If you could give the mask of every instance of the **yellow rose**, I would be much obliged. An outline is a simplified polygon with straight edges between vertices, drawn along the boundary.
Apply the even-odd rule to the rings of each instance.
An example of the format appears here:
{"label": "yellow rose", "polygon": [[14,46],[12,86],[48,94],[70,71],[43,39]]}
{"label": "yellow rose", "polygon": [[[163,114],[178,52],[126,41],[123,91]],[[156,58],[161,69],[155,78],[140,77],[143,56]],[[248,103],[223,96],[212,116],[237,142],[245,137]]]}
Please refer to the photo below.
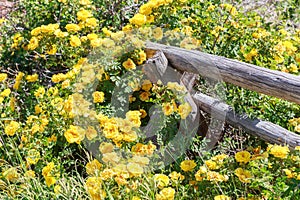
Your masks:
{"label": "yellow rose", "polygon": [[81,40],[76,36],[71,36],[70,39],[70,45],[73,47],[77,47],[81,45]]}
{"label": "yellow rose", "polygon": [[28,47],[27,45],[28,50],[34,50],[35,49],[39,46],[39,42],[38,38],[34,37],[32,37],[29,42]]}
{"label": "yellow rose", "polygon": [[181,117],[181,119],[186,119],[188,115],[189,115],[192,110],[192,108],[189,103],[186,102],[186,103],[179,105],[178,110],[178,112]]}
{"label": "yellow rose", "polygon": [[169,185],[169,177],[164,174],[155,174],[154,177],[154,181],[158,184],[156,185],[160,188],[167,187],[165,186]]}
{"label": "yellow rose", "polygon": [[75,126],[71,125],[70,127],[64,134],[65,137],[69,143],[74,143],[75,141],[78,145],[85,137],[85,130],[78,126]]}
{"label": "yellow rose", "polygon": [[88,163],[87,162],[86,168],[86,172],[90,175],[97,175],[99,172],[102,166],[102,165],[98,160],[94,159],[94,160]]}
{"label": "yellow rose", "polygon": [[229,197],[225,195],[218,195],[214,197],[214,200],[230,200],[230,197]]}
{"label": "yellow rose", "polygon": [[133,176],[139,176],[144,173],[143,169],[139,164],[135,163],[128,163],[127,165],[127,169],[129,173]]}
{"label": "yellow rose", "polygon": [[8,136],[13,136],[19,128],[20,126],[20,124],[19,123],[15,121],[11,121],[5,128],[4,130],[5,134],[10,135]]}
{"label": "yellow rose", "polygon": [[98,135],[96,130],[91,126],[88,126],[87,130],[86,131],[86,136],[88,140],[90,140],[94,139]]}
{"label": "yellow rose", "polygon": [[188,171],[192,171],[196,166],[196,162],[195,164],[194,160],[184,160],[186,161],[182,161],[180,165],[181,169],[186,172]]}
{"label": "yellow rose", "polygon": [[136,110],[137,111],[128,111],[126,114],[126,119],[130,121],[133,125],[135,127],[140,127],[141,123],[140,118],[141,114],[140,112]]}
{"label": "yellow rose", "polygon": [[77,19],[80,21],[85,21],[89,18],[93,16],[92,15],[90,11],[84,10],[79,10],[81,11],[77,12]]}
{"label": "yellow rose", "polygon": [[273,146],[272,146],[270,150],[270,154],[271,154],[276,157],[279,158],[287,158],[288,154],[290,151],[288,147],[287,146],[283,146],[275,145]]}
{"label": "yellow rose", "polygon": [[29,82],[36,82],[38,79],[38,74],[34,74],[32,75],[28,75],[26,76],[26,80]]}
{"label": "yellow rose", "polygon": [[173,188],[169,187],[167,188],[165,188],[161,190],[159,194],[156,194],[156,200],[173,200],[175,196],[175,190]]}
{"label": "yellow rose", "polygon": [[99,147],[100,152],[103,154],[107,153],[111,153],[114,149],[114,145],[112,143],[102,142]]}
{"label": "yellow rose", "polygon": [[104,102],[104,93],[102,92],[97,91],[92,94],[93,98],[93,102],[96,103],[100,103]]}
{"label": "yellow rose", "polygon": [[130,23],[136,25],[140,26],[144,25],[147,21],[147,17],[145,15],[138,13],[134,15],[129,21]]}
{"label": "yellow rose", "polygon": [[250,161],[251,155],[248,151],[240,151],[242,152],[238,152],[235,154],[235,158],[237,162],[244,163],[248,163]]}
{"label": "yellow rose", "polygon": [[2,82],[6,80],[7,76],[7,74],[5,73],[0,73],[0,82]]}
{"label": "yellow rose", "polygon": [[237,168],[235,171],[235,175],[238,176],[239,180],[244,183],[250,183],[250,180],[248,180],[252,177],[250,171],[242,169],[243,168]]}
{"label": "yellow rose", "polygon": [[129,70],[132,69],[136,69],[136,66],[134,62],[129,58],[124,62],[123,61],[122,65],[125,69]]}

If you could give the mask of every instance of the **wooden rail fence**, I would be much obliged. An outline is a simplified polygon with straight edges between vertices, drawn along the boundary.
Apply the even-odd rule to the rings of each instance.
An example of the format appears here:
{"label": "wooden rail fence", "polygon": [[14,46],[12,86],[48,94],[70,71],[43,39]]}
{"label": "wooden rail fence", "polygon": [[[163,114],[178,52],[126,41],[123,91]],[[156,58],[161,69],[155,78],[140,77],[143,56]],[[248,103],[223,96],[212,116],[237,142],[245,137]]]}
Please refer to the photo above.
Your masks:
{"label": "wooden rail fence", "polygon": [[[166,81],[172,81],[172,77],[178,76],[186,77],[186,72],[229,83],[254,91],[300,104],[300,76],[298,76],[278,71],[268,69],[234,60],[197,51],[191,50],[149,42],[146,42],[146,51],[154,51],[157,53],[147,61],[152,62],[156,67],[144,67],[143,69],[149,78],[153,81],[163,78],[168,66],[176,69],[179,73],[168,74]],[[241,128],[247,132],[264,140],[271,143],[284,144],[292,148],[296,146],[300,146],[300,136],[277,125],[269,122],[258,119],[251,119],[246,116],[242,116],[234,112],[232,107],[218,100],[199,92],[193,94],[189,94],[198,107],[203,111],[210,114],[213,113],[215,118],[224,119],[230,125]],[[181,82],[189,90],[193,84],[195,79],[193,76],[189,76],[188,81],[185,77],[185,81]],[[202,124],[200,129],[207,131],[207,126]],[[203,119],[202,113],[196,113]]]}

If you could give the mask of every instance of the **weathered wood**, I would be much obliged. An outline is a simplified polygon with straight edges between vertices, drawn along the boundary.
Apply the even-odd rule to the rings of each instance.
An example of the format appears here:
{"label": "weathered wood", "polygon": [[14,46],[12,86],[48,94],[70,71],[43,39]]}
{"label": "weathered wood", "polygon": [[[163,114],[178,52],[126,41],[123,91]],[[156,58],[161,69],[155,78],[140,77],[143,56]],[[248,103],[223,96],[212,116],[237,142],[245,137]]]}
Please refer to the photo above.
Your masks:
{"label": "weathered wood", "polygon": [[180,48],[149,42],[146,45],[146,49],[151,50],[159,50],[163,52],[172,66],[173,67],[181,71],[185,71],[199,74],[204,77],[212,78],[217,80],[221,80],[238,86],[265,94],[283,99],[300,104],[300,76],[298,76],[278,71],[268,69],[235,60],[200,52],[199,51],[187,50]]}
{"label": "weathered wood", "polygon": [[289,147],[293,148],[296,146],[300,146],[300,135],[298,135],[285,129],[278,125],[269,122],[256,119],[253,120],[246,116],[237,115],[230,106],[218,100],[198,92],[192,96],[196,104],[204,111],[208,113],[214,113],[214,117],[221,120],[225,119],[227,123],[233,126],[241,128],[247,132],[264,140],[271,143],[282,144],[288,145]]}

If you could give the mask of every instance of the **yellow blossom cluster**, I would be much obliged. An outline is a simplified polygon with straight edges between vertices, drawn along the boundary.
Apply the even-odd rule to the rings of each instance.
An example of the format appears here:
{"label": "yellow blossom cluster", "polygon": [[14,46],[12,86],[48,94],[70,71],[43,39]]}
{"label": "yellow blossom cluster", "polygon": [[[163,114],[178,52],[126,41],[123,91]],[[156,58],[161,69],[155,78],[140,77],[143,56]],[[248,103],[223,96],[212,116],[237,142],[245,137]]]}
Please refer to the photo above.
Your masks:
{"label": "yellow blossom cluster", "polygon": [[49,187],[54,184],[55,184],[57,180],[56,179],[56,178],[53,173],[55,166],[54,167],[54,162],[51,162],[47,164],[42,170],[42,174],[45,179],[46,185]]}
{"label": "yellow blossom cluster", "polygon": [[300,132],[300,118],[294,118],[289,120],[289,124],[293,126],[294,128],[295,126],[294,130],[297,132]]}
{"label": "yellow blossom cluster", "polygon": [[129,21],[130,23],[134,25],[141,26],[147,23],[152,23],[154,20],[154,15],[152,15],[153,9],[155,9],[163,5],[169,5],[167,4],[172,3],[173,0],[151,0],[144,4],[142,5],[139,10],[139,13],[135,14]]}

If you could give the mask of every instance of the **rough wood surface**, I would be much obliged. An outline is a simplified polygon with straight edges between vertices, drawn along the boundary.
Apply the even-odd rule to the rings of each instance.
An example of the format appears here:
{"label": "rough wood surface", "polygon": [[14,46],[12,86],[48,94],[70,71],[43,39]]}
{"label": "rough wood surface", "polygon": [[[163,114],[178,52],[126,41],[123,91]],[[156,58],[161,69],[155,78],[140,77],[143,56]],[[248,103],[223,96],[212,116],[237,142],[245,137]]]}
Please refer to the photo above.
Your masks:
{"label": "rough wood surface", "polygon": [[153,50],[158,50],[162,51],[172,66],[173,67],[181,71],[185,71],[199,74],[204,77],[212,78],[217,80],[221,80],[238,86],[265,94],[283,99],[300,104],[300,76],[298,76],[278,71],[268,69],[235,60],[200,52],[199,51],[187,50],[180,48],[149,42],[146,45],[146,49]]}
{"label": "rough wood surface", "polygon": [[213,116],[222,120],[225,118],[225,121],[229,124],[233,126],[241,128],[247,132],[264,140],[271,143],[281,144],[285,144],[292,148],[296,146],[300,146],[300,135],[298,135],[270,122],[264,121],[257,119],[251,119],[246,116],[237,115],[230,106],[218,100],[198,92],[192,96],[197,105],[204,111],[208,113],[215,113]]}

